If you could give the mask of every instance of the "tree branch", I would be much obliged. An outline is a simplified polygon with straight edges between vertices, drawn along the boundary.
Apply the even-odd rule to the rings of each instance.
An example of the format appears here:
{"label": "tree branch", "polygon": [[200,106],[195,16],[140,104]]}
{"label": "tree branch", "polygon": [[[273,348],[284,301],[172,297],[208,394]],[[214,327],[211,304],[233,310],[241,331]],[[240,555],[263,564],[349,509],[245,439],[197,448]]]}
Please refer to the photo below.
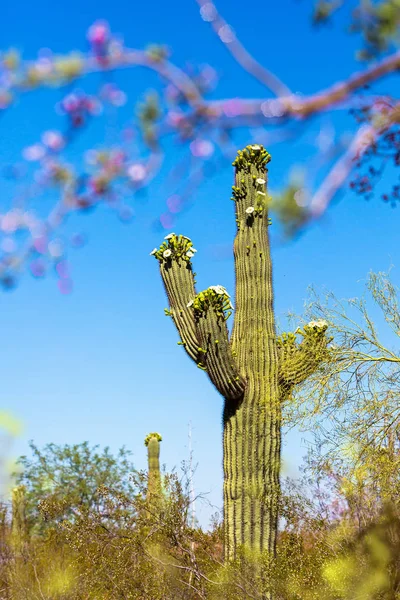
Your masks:
{"label": "tree branch", "polygon": [[291,91],[276,75],[264,67],[254,59],[237,38],[231,27],[222,17],[218,12],[214,4],[206,0],[196,0],[199,5],[202,19],[211,22],[212,27],[219,37],[225,44],[228,50],[242,68],[269,89],[277,96],[290,95]]}

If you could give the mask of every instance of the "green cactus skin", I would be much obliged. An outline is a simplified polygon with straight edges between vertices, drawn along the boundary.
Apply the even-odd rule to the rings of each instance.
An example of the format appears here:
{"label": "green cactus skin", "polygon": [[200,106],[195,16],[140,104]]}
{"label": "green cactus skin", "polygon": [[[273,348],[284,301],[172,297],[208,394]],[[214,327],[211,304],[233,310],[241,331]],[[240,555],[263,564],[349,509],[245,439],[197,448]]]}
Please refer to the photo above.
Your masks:
{"label": "green cactus skin", "polygon": [[256,553],[266,550],[275,555],[278,518],[278,502],[280,494],[281,422],[282,402],[290,398],[292,389],[314,371],[325,356],[328,341],[325,335],[327,323],[319,321],[296,331],[305,338],[298,344],[295,334],[285,334],[277,339],[274,318],[271,257],[268,230],[267,164],[271,157],[262,146],[252,145],[239,152],[235,161],[235,184],[233,188],[237,230],[234,242],[234,255],[236,279],[234,324],[230,341],[226,321],[232,308],[227,291],[221,286],[212,286],[196,295],[191,260],[195,252],[190,239],[181,235],[169,234],[161,246],[151,252],[159,262],[160,272],[170,304],[166,314],[172,317],[186,352],[207,375],[225,400],[223,414],[224,524],[224,554],[227,561],[236,558],[239,547],[244,547]]}
{"label": "green cactus skin", "polygon": [[27,529],[26,508],[26,500],[25,496],[26,490],[25,486],[20,485],[12,489],[12,510],[11,533],[11,544],[14,549],[20,551],[22,548],[24,543],[27,539],[28,535]]}
{"label": "green cactus skin", "polygon": [[144,442],[147,447],[148,457],[148,483],[147,496],[148,500],[161,496],[161,479],[159,458],[160,454],[160,443],[162,439],[161,435],[155,432],[147,435]]}

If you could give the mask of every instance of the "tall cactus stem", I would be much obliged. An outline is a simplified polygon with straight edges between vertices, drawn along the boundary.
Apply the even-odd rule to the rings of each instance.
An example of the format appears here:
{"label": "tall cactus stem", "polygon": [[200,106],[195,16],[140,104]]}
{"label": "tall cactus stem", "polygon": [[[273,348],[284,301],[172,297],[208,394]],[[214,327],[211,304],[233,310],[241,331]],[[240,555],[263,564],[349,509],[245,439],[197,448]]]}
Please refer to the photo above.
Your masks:
{"label": "tall cactus stem", "polygon": [[163,440],[160,434],[154,432],[147,435],[144,442],[147,447],[148,459],[148,477],[147,498],[149,501],[161,497],[161,482],[160,463],[159,459],[160,453],[160,442]]}

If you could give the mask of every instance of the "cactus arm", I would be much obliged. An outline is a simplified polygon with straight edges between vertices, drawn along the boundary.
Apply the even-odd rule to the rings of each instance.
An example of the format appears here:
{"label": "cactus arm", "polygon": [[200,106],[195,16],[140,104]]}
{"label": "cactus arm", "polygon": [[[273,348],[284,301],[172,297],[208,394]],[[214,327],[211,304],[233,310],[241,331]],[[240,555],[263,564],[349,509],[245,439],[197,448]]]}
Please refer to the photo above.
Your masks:
{"label": "cactus arm", "polygon": [[188,304],[193,311],[201,345],[201,350],[203,357],[199,366],[205,370],[213,384],[226,400],[236,400],[242,396],[246,385],[245,380],[239,372],[230,347],[228,331],[226,321],[231,313],[229,309],[233,309],[229,296],[223,286],[212,286],[195,296]]}
{"label": "cactus arm", "polygon": [[279,379],[282,391],[289,392],[293,386],[301,383],[315,371],[326,356],[327,345],[333,338],[327,338],[325,333],[328,325],[324,320],[314,321],[304,326],[303,330],[298,329],[295,331],[303,336],[302,342],[298,344],[296,339],[296,335],[292,333],[287,334],[285,333],[277,339],[278,350],[279,354]]}
{"label": "cactus arm", "polygon": [[228,308],[233,308],[230,304],[229,297],[222,286],[213,286],[196,295],[191,259],[196,251],[192,246],[192,242],[186,237],[181,235],[169,234],[163,244],[152,252],[159,261],[161,274],[171,307],[167,314],[171,315],[180,335],[182,343],[187,353],[196,363],[198,367],[206,371],[212,382],[220,393],[227,399],[236,399],[242,395],[245,387],[245,381],[239,372],[231,351],[226,323],[226,318],[230,315]]}
{"label": "cactus arm", "polygon": [[170,310],[166,312],[173,320],[180,336],[181,342],[190,358],[197,363],[199,362],[199,350],[200,345],[197,333],[193,314],[187,305],[189,300],[195,296],[194,278],[190,259],[194,255],[195,249],[192,249],[192,242],[186,237],[169,234],[159,249],[154,249],[151,254],[155,256],[159,262],[160,272],[170,305]]}

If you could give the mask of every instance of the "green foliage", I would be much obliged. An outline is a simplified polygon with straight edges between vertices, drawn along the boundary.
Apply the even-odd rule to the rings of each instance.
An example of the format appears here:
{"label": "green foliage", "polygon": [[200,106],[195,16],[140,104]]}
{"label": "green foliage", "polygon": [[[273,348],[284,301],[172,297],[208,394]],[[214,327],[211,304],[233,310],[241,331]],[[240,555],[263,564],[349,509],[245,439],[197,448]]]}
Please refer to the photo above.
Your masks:
{"label": "green foliage", "polygon": [[102,453],[96,452],[97,446],[90,448],[87,442],[81,444],[60,446],[48,443],[43,450],[39,450],[31,440],[30,447],[34,457],[21,456],[17,462],[19,469],[14,475],[18,484],[23,484],[26,488],[25,498],[27,523],[31,534],[41,534],[47,529],[47,518],[75,519],[80,510],[87,509],[99,512],[103,510],[102,501],[97,491],[100,486],[106,485],[122,492],[133,493],[133,488],[127,477],[134,469],[128,458],[131,452],[124,448],[120,449],[117,457],[113,457],[106,447]]}
{"label": "green foliage", "polygon": [[189,482],[172,472],[165,475],[166,501],[162,511],[149,512],[145,498],[147,483],[146,472],[135,472],[133,478],[136,494],[128,495],[103,487],[99,491],[108,514],[112,516],[114,527],[110,528],[105,515],[93,509],[82,511],[75,520],[54,521],[43,536],[29,539],[21,552],[7,543],[12,530],[5,519],[0,522],[0,582],[3,598],[10,600],[113,600],[117,598],[135,600],[263,600],[268,597],[281,600],[398,600],[400,587],[400,515],[394,506],[387,504],[360,529],[349,513],[344,513],[340,519],[332,519],[329,510],[333,505],[331,499],[321,493],[320,482],[303,477],[301,481],[287,479],[283,482],[279,510],[285,521],[279,533],[275,560],[265,551],[258,554],[239,546],[236,559],[224,564],[222,547],[224,536],[224,525],[215,517],[209,531],[189,527]]}
{"label": "green foliage", "polygon": [[[366,293],[360,298],[352,298],[346,301],[337,299],[331,292],[321,299],[312,288],[305,309],[305,318],[324,319],[329,323],[330,331],[334,334],[336,345],[329,348],[330,360],[325,362],[317,374],[312,374],[295,394],[292,402],[285,407],[284,420],[289,423],[314,432],[314,449],[310,451],[309,468],[314,475],[321,472],[336,473],[354,515],[364,526],[370,516],[382,508],[384,501],[396,502],[400,493],[399,469],[400,463],[399,433],[400,357],[398,342],[400,335],[400,320],[398,290],[386,273],[370,273],[366,283]],[[377,316],[382,322],[382,330],[398,344],[392,346],[384,342],[371,316],[373,310],[378,310]]]}
{"label": "green foliage", "polygon": [[[356,56],[359,60],[368,61],[376,58],[381,54],[399,45],[400,37],[400,0],[359,0],[358,4],[351,12],[351,18],[348,32],[362,35],[364,47],[356,52]],[[313,24],[318,25],[328,22],[339,8],[346,8],[345,0],[317,0],[313,14]]]}

